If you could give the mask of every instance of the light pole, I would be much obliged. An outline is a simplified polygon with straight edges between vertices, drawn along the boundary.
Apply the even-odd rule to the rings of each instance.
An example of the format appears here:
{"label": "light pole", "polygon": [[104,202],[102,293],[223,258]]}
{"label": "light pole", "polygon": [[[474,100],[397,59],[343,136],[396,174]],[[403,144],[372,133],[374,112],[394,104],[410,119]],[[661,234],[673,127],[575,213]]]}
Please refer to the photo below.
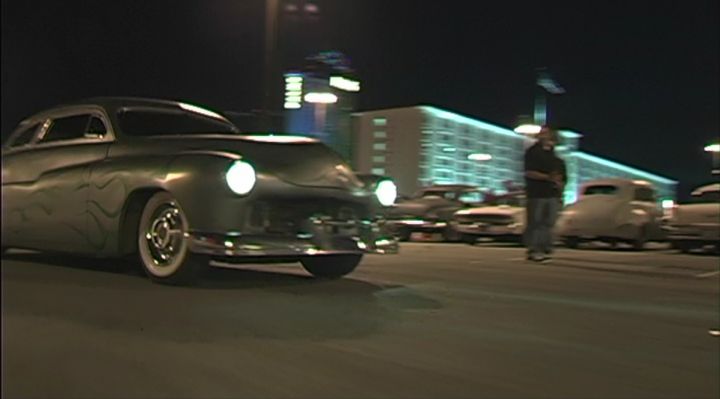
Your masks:
{"label": "light pole", "polygon": [[271,115],[272,101],[273,80],[275,76],[275,53],[277,29],[277,20],[279,0],[266,0],[265,31],[264,77],[262,118],[261,129],[271,130],[272,126]]}

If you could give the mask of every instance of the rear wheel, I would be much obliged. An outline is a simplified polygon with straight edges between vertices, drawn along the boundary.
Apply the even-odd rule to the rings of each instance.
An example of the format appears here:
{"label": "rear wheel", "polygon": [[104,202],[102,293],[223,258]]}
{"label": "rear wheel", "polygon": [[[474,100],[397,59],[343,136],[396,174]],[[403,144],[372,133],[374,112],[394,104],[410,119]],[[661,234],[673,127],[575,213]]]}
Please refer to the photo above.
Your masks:
{"label": "rear wheel", "polygon": [[398,231],[397,234],[398,240],[404,242],[410,241],[411,236],[411,232],[409,228],[405,227],[401,227]]}
{"label": "rear wheel", "polygon": [[577,237],[566,237],[564,240],[565,246],[572,249],[577,249],[579,245],[579,238]]}
{"label": "rear wheel", "polygon": [[461,241],[462,237],[461,233],[460,233],[453,228],[449,225],[448,225],[443,229],[442,234],[443,240],[447,242],[457,242]]}
{"label": "rear wheel", "polygon": [[635,239],[631,241],[632,248],[637,251],[642,251],[645,247],[646,242],[647,244],[647,230],[646,226],[641,226],[638,231],[637,235]]}
{"label": "rear wheel", "polygon": [[315,277],[322,278],[333,279],[342,277],[350,273],[355,269],[362,259],[362,255],[323,255],[321,256],[314,256],[301,259],[301,262],[304,268]]}
{"label": "rear wheel", "polygon": [[682,241],[673,241],[671,244],[672,248],[678,250],[683,253],[690,253],[693,248],[693,247],[690,243]]}
{"label": "rear wheel", "polygon": [[477,237],[471,234],[462,234],[461,239],[462,242],[470,245],[474,245],[477,241]]}
{"label": "rear wheel", "polygon": [[152,196],[146,204],[141,216],[138,231],[138,250],[141,263],[147,275],[155,282],[176,285],[185,285],[194,283],[209,267],[209,261],[207,257],[190,253],[185,236],[188,229],[188,222],[182,209],[175,199],[168,193],[160,192]]}

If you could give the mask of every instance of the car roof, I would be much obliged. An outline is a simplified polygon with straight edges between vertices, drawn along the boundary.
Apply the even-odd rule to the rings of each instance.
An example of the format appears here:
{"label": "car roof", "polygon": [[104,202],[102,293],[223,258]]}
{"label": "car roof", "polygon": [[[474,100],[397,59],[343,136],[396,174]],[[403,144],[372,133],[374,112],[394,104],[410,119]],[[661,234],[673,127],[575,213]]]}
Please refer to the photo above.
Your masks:
{"label": "car roof", "polygon": [[[154,107],[175,108],[180,106],[180,104],[194,105],[194,103],[162,99],[121,96],[102,96],[100,97],[93,97],[57,104],[42,110],[31,115],[21,121],[21,124],[39,117],[44,117],[49,113],[66,108],[89,106],[98,106],[103,108],[112,113],[122,108],[131,107]],[[219,114],[224,117],[221,113],[212,110],[208,110]],[[206,108],[202,105],[196,105],[201,108]]]}
{"label": "car roof", "polygon": [[708,192],[715,192],[720,191],[720,183],[714,183],[712,184],[705,185],[697,188],[691,193],[691,195],[696,196],[701,195]]}

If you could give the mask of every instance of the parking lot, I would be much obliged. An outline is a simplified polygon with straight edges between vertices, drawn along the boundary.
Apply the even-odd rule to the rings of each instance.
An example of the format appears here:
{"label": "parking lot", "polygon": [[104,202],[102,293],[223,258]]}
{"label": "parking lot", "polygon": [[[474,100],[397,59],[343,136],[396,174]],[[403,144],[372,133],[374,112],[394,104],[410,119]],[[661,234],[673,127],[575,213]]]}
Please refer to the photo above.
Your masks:
{"label": "parking lot", "polygon": [[718,398],[719,339],[711,333],[719,326],[718,255],[676,253],[659,245],[643,252],[595,246],[577,250],[559,248],[551,264],[527,263],[522,247],[484,243],[474,245],[415,242],[402,244],[400,255],[369,255],[355,272],[342,280],[314,280],[298,265],[247,265],[234,269],[215,267],[198,287],[171,287],[152,284],[138,270],[127,270],[119,263],[12,252],[2,260],[3,304],[3,397],[182,398],[186,397],[307,398]]}

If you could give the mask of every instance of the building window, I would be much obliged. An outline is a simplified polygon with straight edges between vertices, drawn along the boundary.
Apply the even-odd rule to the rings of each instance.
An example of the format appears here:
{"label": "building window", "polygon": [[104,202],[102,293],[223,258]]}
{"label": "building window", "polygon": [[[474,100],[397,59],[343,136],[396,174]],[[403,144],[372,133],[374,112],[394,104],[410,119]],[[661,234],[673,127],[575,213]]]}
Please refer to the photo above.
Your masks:
{"label": "building window", "polygon": [[387,138],[387,133],[384,131],[375,131],[373,134],[374,138],[377,139],[383,139]]}
{"label": "building window", "polygon": [[372,174],[381,175],[385,175],[385,169],[383,168],[373,168],[372,170]]}
{"label": "building window", "polygon": [[386,157],[384,156],[373,156],[373,163],[380,164],[384,163],[386,161]]}
{"label": "building window", "polygon": [[386,143],[374,143],[373,145],[373,149],[376,150],[383,151],[387,149]]}
{"label": "building window", "polygon": [[386,126],[387,124],[387,119],[385,118],[374,118],[373,121],[373,125],[376,126]]}

